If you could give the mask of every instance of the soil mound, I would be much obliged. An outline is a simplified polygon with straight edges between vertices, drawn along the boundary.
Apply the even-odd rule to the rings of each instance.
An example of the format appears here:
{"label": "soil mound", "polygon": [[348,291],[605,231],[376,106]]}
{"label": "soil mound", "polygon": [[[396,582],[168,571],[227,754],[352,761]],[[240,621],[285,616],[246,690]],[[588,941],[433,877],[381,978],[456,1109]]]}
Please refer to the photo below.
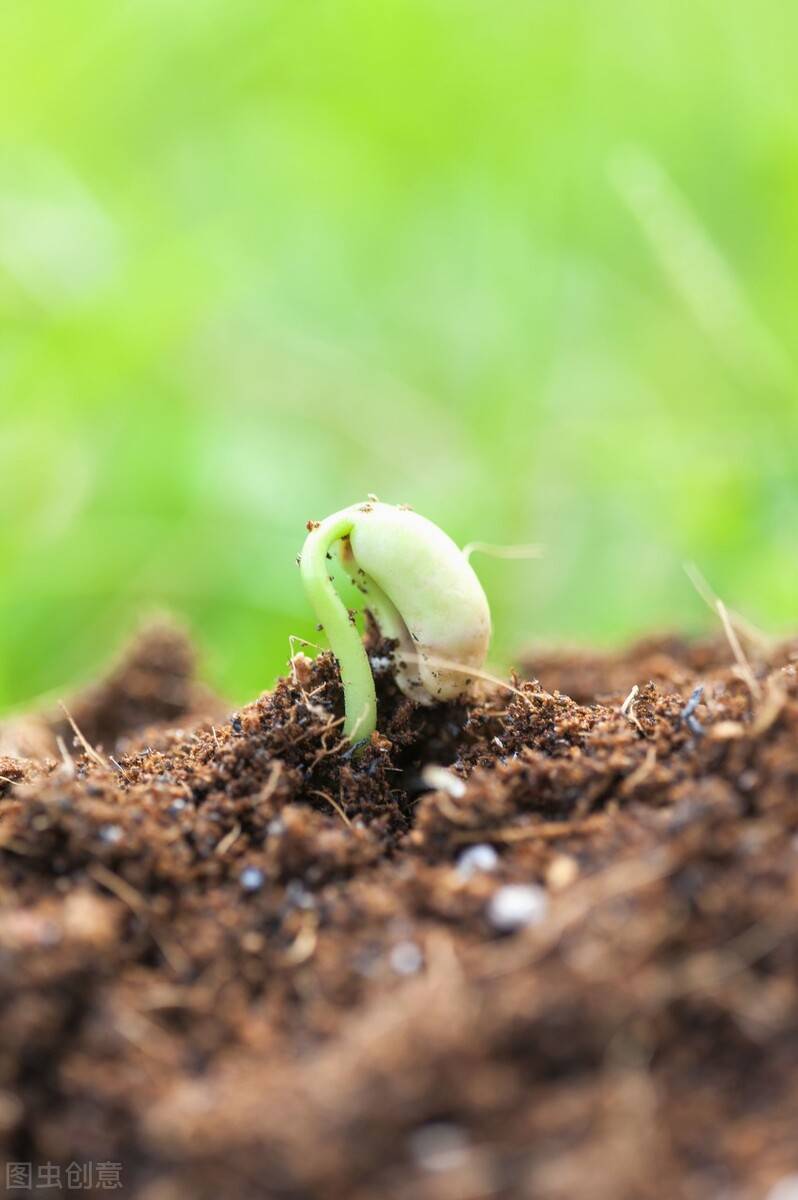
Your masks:
{"label": "soil mound", "polygon": [[798,1103],[798,642],[749,649],[750,673],[733,663],[727,642],[650,641],[621,655],[543,655],[534,662],[535,679],[492,687],[471,704],[416,709],[393,687],[383,645],[375,647],[381,732],[357,755],[341,741],[342,698],[333,659],[295,660],[291,675],[247,707],[229,715],[193,682],[193,656],[182,634],[146,632],[106,680],[66,705],[80,735],[61,711],[29,721],[39,734],[20,758],[18,737],[7,726],[0,766],[0,1129],[8,1162],[40,1164],[92,1164],[98,1196],[97,1163],[117,1164],[124,1193],[156,1200],[251,1197],[458,1200],[468,1197],[758,1199],[798,1168],[795,1123]]}

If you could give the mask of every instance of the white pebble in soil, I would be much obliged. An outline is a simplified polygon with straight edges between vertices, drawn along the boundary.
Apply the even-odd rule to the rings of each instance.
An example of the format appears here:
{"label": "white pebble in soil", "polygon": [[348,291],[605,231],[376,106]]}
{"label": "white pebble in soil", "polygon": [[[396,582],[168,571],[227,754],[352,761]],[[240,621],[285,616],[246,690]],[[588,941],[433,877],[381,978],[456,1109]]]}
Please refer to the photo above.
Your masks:
{"label": "white pebble in soil", "polygon": [[99,833],[101,840],[108,844],[117,844],[123,839],[124,832],[121,826],[114,824],[101,826]]}
{"label": "white pebble in soil", "polygon": [[460,777],[444,767],[434,764],[428,764],[421,770],[421,779],[430,789],[443,791],[454,799],[462,798],[466,792],[466,784]]}
{"label": "white pebble in soil", "polygon": [[398,975],[411,975],[417,973],[423,965],[423,955],[419,947],[413,941],[402,941],[392,948],[389,959],[392,968]]}
{"label": "white pebble in soil", "polygon": [[485,843],[476,843],[461,853],[457,861],[457,871],[462,878],[469,879],[480,872],[489,873],[495,871],[499,863],[499,858],[498,854],[492,845]]}
{"label": "white pebble in soil", "polygon": [[307,890],[301,880],[297,879],[292,879],[287,882],[285,892],[285,902],[287,906],[297,908],[308,911],[315,907],[315,899],[312,893]]}
{"label": "white pebble in soil", "polygon": [[798,1175],[792,1174],[788,1176],[784,1176],[775,1183],[767,1194],[766,1200],[798,1200]]}
{"label": "white pebble in soil", "polygon": [[450,1171],[462,1166],[467,1159],[470,1149],[468,1136],[465,1130],[454,1124],[443,1122],[433,1122],[420,1127],[411,1134],[409,1140],[410,1152],[417,1166],[423,1170],[439,1173]]}
{"label": "white pebble in soil", "polygon": [[265,881],[265,874],[257,867],[250,866],[243,869],[239,877],[239,881],[243,890],[247,892],[253,892],[259,890],[263,885]]}
{"label": "white pebble in soil", "polygon": [[521,928],[539,924],[544,920],[548,909],[548,900],[545,890],[535,885],[511,884],[499,888],[493,895],[488,904],[487,915],[492,926],[498,931],[509,933]]}

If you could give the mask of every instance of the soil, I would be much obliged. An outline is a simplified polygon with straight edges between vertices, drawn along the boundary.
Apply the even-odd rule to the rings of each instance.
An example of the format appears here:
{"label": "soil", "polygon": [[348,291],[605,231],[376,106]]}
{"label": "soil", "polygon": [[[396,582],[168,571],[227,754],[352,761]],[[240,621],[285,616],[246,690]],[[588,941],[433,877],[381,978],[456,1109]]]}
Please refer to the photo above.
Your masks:
{"label": "soil", "polygon": [[92,1164],[95,1182],[77,1181],[74,1194],[102,1194],[114,1163],[125,1195],[154,1200],[278,1198],[468,1200],[472,1198],[761,1200],[798,1171],[798,643],[743,643],[749,665],[735,663],[728,641],[651,640],[618,655],[539,654],[509,686],[486,685],[473,703],[421,709],[398,694],[376,643],[381,733],[357,756],[341,740],[342,696],[332,658],[296,659],[288,679],[232,715],[193,681],[193,652],[181,631],[162,625],[145,631],[103,682],[61,708],[5,725],[0,766],[0,1128],[7,1161],[33,1164]]}

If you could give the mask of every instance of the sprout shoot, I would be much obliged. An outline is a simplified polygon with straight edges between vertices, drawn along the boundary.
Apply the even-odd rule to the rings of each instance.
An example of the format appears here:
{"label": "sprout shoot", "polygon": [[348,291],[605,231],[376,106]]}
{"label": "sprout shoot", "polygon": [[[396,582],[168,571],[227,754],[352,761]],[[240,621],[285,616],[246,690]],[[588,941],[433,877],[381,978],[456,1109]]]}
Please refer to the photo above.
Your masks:
{"label": "sprout shoot", "polygon": [[311,524],[300,558],[302,581],[340,667],[345,699],[344,734],[353,742],[365,740],[375,730],[377,721],[376,693],[369,659],[353,619],[335,589],[328,568],[335,549],[342,565],[364,597],[364,605],[383,636],[398,642],[395,659],[396,682],[404,693],[421,705],[455,698],[469,689],[469,668],[478,673],[485,661],[490,637],[490,614],[485,594],[472,567],[456,544],[436,525],[409,509],[369,500]]}

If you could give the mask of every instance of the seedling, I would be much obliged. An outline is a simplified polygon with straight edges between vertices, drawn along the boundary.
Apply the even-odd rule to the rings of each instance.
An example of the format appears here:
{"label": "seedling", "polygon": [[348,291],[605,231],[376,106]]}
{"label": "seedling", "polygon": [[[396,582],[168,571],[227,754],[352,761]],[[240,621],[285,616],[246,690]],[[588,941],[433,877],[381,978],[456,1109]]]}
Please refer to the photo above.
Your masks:
{"label": "seedling", "polygon": [[415,702],[428,705],[463,695],[471,681],[469,672],[479,672],[485,661],[490,637],[490,615],[487,600],[478,578],[461,550],[438,526],[408,508],[369,500],[331,515],[319,523],[309,523],[309,532],[300,557],[301,576],[307,593],[340,667],[345,699],[344,733],[353,743],[368,738],[377,726],[376,691],[367,652],[355,625],[354,614],[347,610],[333,585],[329,566],[334,552],[364,598],[364,605],[384,637],[396,640],[395,669],[397,685]]}

